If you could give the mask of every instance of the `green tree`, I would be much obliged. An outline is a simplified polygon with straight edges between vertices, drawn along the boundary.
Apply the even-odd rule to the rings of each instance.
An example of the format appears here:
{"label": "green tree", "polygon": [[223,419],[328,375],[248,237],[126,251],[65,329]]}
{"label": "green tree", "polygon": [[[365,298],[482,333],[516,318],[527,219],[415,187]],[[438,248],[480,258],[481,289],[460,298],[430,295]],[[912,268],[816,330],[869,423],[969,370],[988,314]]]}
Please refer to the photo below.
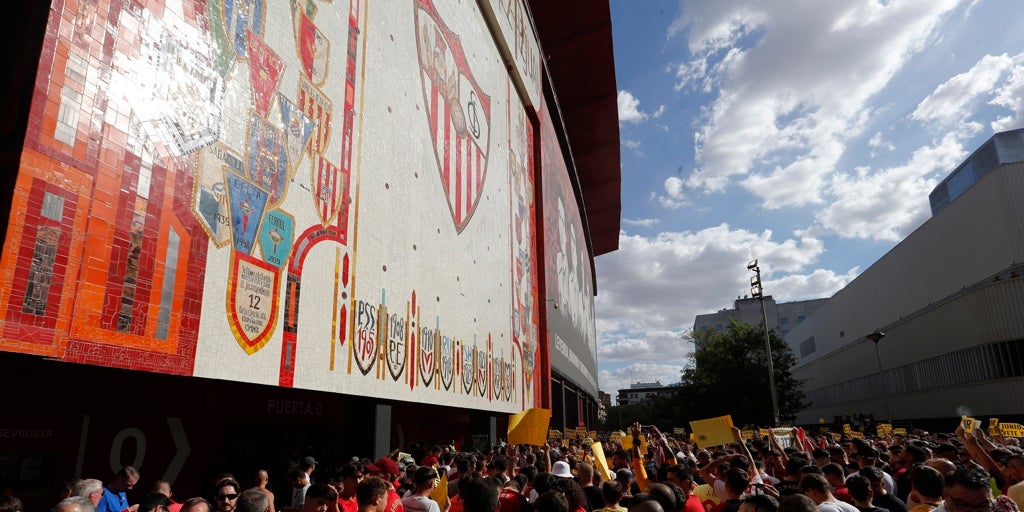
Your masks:
{"label": "green tree", "polygon": [[[676,402],[676,414],[682,414],[689,420],[707,418],[730,414],[736,424],[772,425],[773,418],[763,330],[759,328],[733,320],[724,332],[709,331],[693,333],[689,336],[695,345],[694,365],[682,370],[682,386]],[[809,406],[802,389],[804,381],[794,378],[791,372],[797,361],[791,349],[773,330],[769,332],[777,398],[780,411],[780,421],[791,422],[799,411]]]}

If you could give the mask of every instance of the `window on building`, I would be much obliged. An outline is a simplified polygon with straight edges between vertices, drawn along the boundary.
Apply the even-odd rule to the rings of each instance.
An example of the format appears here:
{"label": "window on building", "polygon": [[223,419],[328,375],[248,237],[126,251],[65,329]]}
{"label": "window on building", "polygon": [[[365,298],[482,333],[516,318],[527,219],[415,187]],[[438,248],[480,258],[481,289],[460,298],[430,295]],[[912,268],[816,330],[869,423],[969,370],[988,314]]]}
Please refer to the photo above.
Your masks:
{"label": "window on building", "polygon": [[718,331],[720,332],[724,330],[723,325],[724,324],[717,324],[716,327],[716,331]]}
{"label": "window on building", "polygon": [[784,337],[789,334],[789,330],[783,330],[782,332],[782,336]]}
{"label": "window on building", "polygon": [[816,347],[815,338],[812,336],[800,344],[801,357],[805,357],[812,353],[816,351]]}
{"label": "window on building", "polygon": [[782,324],[788,324],[788,317],[781,317],[779,321],[781,325]]}
{"label": "window on building", "polygon": [[708,331],[708,327],[706,326],[701,326],[701,332],[706,332]]}
{"label": "window on building", "polygon": [[805,316],[801,315],[802,316],[798,316],[797,321],[798,319],[798,323],[802,323],[805,319]]}

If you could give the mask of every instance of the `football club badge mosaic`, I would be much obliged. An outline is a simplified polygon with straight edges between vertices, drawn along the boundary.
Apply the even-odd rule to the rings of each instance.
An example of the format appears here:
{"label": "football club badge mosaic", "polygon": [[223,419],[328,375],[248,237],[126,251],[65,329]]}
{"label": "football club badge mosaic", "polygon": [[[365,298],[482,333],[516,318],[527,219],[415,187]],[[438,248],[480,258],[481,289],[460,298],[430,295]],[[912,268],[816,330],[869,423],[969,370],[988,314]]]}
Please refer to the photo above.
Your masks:
{"label": "football club badge mosaic", "polygon": [[262,256],[264,261],[278,268],[282,267],[290,254],[294,238],[294,229],[295,221],[293,216],[280,210],[270,210],[266,214],[261,225],[259,237]]}
{"label": "football club badge mosaic", "polygon": [[415,12],[417,42],[421,79],[428,124],[443,189],[457,232],[461,232],[469,223],[481,197],[487,167],[490,125],[490,97],[481,90],[469,65],[458,37],[446,27],[429,0],[417,0]]}
{"label": "football club badge mosaic", "polygon": [[287,150],[289,171],[289,177],[293,177],[297,172],[313,130],[316,123],[295,106],[297,105],[279,92],[278,97],[280,109],[281,121],[284,127],[285,141],[285,146]]}
{"label": "football club badge mosaic", "polygon": [[332,115],[332,103],[330,99],[304,76],[300,74],[297,100],[300,110],[308,117],[314,121],[315,125],[308,149],[310,155],[322,155],[326,150],[331,131]]}
{"label": "football club badge mosaic", "polygon": [[390,314],[387,320],[388,324],[386,346],[386,358],[388,370],[393,380],[398,381],[401,377],[405,369],[408,358],[408,342],[406,336],[408,326],[405,318],[397,314]]}
{"label": "football club badge mosaic", "polygon": [[333,222],[343,204],[344,199],[347,194],[347,177],[338,166],[328,161],[325,157],[319,156],[312,183],[313,197],[317,212],[323,225],[326,226]]}
{"label": "football club badge mosaic", "polygon": [[435,336],[435,329],[421,328],[418,350],[418,368],[420,380],[424,386],[431,386],[436,371],[437,361],[435,357],[437,350],[437,340]]}
{"label": "football club badge mosaic", "polygon": [[315,85],[320,86],[326,81],[329,61],[329,40],[325,35],[313,22],[309,16],[301,13],[299,24],[299,34],[298,49],[303,71],[308,79]]}
{"label": "football club badge mosaic", "polygon": [[231,216],[231,228],[233,246],[236,251],[251,255],[262,216],[267,204],[268,196],[267,192],[234,172],[226,172],[228,197]]}
{"label": "football club badge mosaic", "polygon": [[475,379],[477,387],[477,391],[480,396],[485,396],[489,382],[487,373],[488,369],[488,352],[481,350],[476,350],[476,355],[475,368],[476,374]]}
{"label": "football club badge mosaic", "polygon": [[227,293],[227,309],[230,326],[240,346],[250,355],[258,351],[268,342],[276,324],[281,274],[277,268],[240,251],[232,251]]}
{"label": "football club badge mosaic", "polygon": [[231,242],[231,215],[227,192],[225,168],[240,175],[245,175],[245,165],[241,157],[219,142],[200,150],[192,199],[192,212],[215,246],[222,247]]}
{"label": "football club badge mosaic", "polygon": [[267,117],[284,68],[284,62],[265,42],[262,37],[250,30],[246,30],[250,65],[250,78],[253,94],[253,107],[262,117]]}
{"label": "football club badge mosaic", "polygon": [[455,370],[455,344],[453,339],[447,335],[440,336],[440,355],[439,376],[441,384],[445,390],[450,390],[453,383]]}
{"label": "football club badge mosaic", "polygon": [[355,322],[355,339],[353,340],[351,357],[355,360],[358,368],[363,375],[367,375],[373,368],[377,358],[379,342],[379,314],[380,306],[361,300],[357,303]]}
{"label": "football club badge mosaic", "polygon": [[209,0],[209,12],[212,32],[218,48],[218,66],[221,76],[227,77],[236,59],[248,59],[248,40],[246,32],[251,31],[262,36],[263,31],[265,10],[265,0]]}
{"label": "football club badge mosaic", "polygon": [[463,345],[461,356],[462,356],[461,375],[463,389],[466,394],[472,394],[474,381],[475,357],[475,346]]}
{"label": "football club badge mosaic", "polygon": [[282,200],[286,190],[288,174],[287,169],[288,158],[286,149],[284,132],[259,115],[256,111],[252,109],[249,121],[247,143],[247,164],[248,174],[253,183],[268,193],[267,203],[272,207],[278,204]]}

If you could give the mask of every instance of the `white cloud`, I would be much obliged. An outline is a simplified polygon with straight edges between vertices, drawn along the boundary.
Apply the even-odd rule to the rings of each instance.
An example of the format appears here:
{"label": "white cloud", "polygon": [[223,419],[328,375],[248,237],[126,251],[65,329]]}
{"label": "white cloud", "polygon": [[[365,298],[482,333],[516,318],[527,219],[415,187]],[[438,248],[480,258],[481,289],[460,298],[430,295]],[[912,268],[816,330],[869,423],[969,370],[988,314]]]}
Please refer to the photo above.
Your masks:
{"label": "white cloud", "polygon": [[632,95],[629,91],[620,90],[617,97],[618,113],[620,122],[627,122],[637,124],[645,120],[649,115],[639,110],[639,100]]}
{"label": "white cloud", "polygon": [[890,152],[895,151],[895,145],[891,142],[885,139],[881,132],[876,132],[868,141],[869,146],[872,150],[870,155],[873,159],[878,154],[873,149],[884,149]]}
{"label": "white cloud", "polygon": [[[944,126],[955,125],[964,121],[975,111],[967,107],[979,97],[993,94],[1004,76],[1015,71],[1019,75],[1024,64],[1024,54],[1013,57],[1003,54],[998,56],[986,55],[969,70],[953,77],[937,87],[929,96],[920,102],[910,118],[922,122],[934,122]],[[1004,105],[1012,109],[1016,106],[1019,118],[1020,96]],[[1011,85],[1009,89],[1012,95],[1021,91]]]}
{"label": "white cloud", "polygon": [[990,104],[1006,108],[1011,111],[1013,115],[1003,117],[992,123],[992,131],[1002,131],[1024,127],[1024,54],[1019,54],[1014,57],[1014,66],[1009,70],[1006,82],[996,89],[994,97],[990,102]]}
{"label": "white cloud", "polygon": [[805,233],[815,235],[834,234],[847,238],[863,238],[879,240],[899,241],[930,216],[928,195],[938,182],[937,176],[944,176],[968,154],[961,141],[980,128],[976,125],[963,125],[961,131],[951,132],[931,145],[917,149],[907,162],[902,165],[870,173],[867,168],[861,168],[853,173],[837,173],[831,179],[830,192],[838,199],[816,214],[816,225]]}
{"label": "white cloud", "polygon": [[[819,203],[849,139],[858,137],[874,111],[869,102],[885,88],[911,55],[922,48],[944,16],[959,5],[957,0],[918,0],[902,2],[861,2],[837,9],[834,3],[811,4],[782,1],[753,4],[741,2],[682,2],[682,14],[669,33],[691,27],[687,39],[692,53],[705,63],[691,62],[680,68],[678,76],[688,84],[698,80],[713,85],[714,101],[706,108],[704,122],[696,134],[698,167],[686,183],[710,191],[723,191],[734,175],[749,175],[742,185],[763,200],[766,207],[775,208]],[[742,41],[747,47],[722,50]]]}
{"label": "white cloud", "polygon": [[666,107],[665,105],[660,105],[658,109],[651,115],[651,117],[656,119],[661,117],[664,114]]}
{"label": "white cloud", "polygon": [[859,274],[859,268],[855,267],[843,274],[836,274],[833,270],[817,269],[807,275],[793,274],[764,282],[766,294],[771,294],[779,302],[785,302],[830,297],[837,291],[843,288]]}
{"label": "white cloud", "polygon": [[[779,301],[830,296],[852,278],[855,270],[838,276],[830,271],[807,269],[825,252],[823,243],[815,238],[775,240],[771,231],[756,233],[721,224],[694,232],[666,232],[650,237],[621,233],[618,251],[599,256],[595,261],[597,274],[602,279],[595,302],[597,321],[599,364],[602,369],[618,368],[631,362],[660,363],[671,361],[676,372],[680,370],[692,348],[682,341],[683,334],[691,328],[696,316],[732,305],[732,301],[748,289],[750,273],[745,266],[750,259],[759,258],[765,285]],[[602,370],[600,388],[614,394],[612,385]],[[628,384],[628,375],[618,375],[615,382]]]}
{"label": "white cloud", "polygon": [[671,176],[664,181],[663,186],[666,195],[660,195],[652,193],[652,197],[662,206],[669,209],[677,209],[690,203],[684,193],[684,181],[677,177]]}
{"label": "white cloud", "polygon": [[659,223],[661,221],[658,219],[645,218],[639,219],[634,219],[624,218],[621,220],[622,224],[644,227],[651,227]]}

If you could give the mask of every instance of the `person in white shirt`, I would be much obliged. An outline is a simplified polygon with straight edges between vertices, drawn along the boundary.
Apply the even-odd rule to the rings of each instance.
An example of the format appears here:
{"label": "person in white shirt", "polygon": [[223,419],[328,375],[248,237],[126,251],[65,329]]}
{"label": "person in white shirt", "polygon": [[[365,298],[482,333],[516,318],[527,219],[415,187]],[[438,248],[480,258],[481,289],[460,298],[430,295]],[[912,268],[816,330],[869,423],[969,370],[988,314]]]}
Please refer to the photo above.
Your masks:
{"label": "person in white shirt", "polygon": [[799,486],[799,490],[813,500],[817,506],[819,512],[859,512],[855,506],[837,499],[832,495],[829,483],[823,475],[811,473],[803,476],[800,481]]}
{"label": "person in white shirt", "polygon": [[413,483],[415,487],[415,492],[402,499],[402,506],[406,512],[441,512],[440,505],[429,497],[436,487],[438,476],[437,470],[430,466],[422,466],[417,468],[413,476]]}

